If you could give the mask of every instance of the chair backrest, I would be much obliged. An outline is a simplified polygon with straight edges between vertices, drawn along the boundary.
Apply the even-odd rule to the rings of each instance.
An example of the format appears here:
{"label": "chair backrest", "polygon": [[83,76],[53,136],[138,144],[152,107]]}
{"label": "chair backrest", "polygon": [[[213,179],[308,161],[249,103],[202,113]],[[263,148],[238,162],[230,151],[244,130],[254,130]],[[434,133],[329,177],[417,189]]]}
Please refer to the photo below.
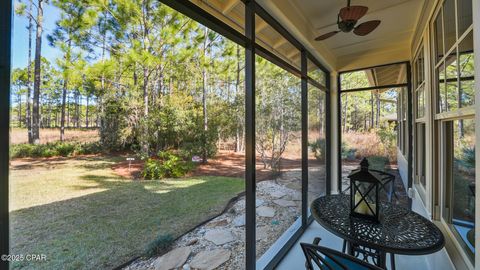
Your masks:
{"label": "chair backrest", "polygon": [[[317,269],[326,270],[382,270],[382,269],[374,265],[369,264],[352,256],[342,253],[338,251],[321,246],[312,244],[304,243],[300,243],[303,251],[306,258],[306,269],[311,270]],[[317,268],[314,268],[315,265]]]}

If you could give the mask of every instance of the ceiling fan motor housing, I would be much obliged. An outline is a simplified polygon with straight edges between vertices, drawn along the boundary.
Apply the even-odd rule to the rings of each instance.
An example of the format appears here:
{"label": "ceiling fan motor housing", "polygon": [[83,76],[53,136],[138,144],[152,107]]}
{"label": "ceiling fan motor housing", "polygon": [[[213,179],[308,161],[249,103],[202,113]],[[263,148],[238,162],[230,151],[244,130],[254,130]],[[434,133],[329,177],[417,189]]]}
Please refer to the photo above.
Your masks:
{"label": "ceiling fan motor housing", "polygon": [[342,21],[338,22],[338,26],[341,31],[344,32],[351,32],[354,28],[357,22],[356,20],[344,20],[346,21]]}

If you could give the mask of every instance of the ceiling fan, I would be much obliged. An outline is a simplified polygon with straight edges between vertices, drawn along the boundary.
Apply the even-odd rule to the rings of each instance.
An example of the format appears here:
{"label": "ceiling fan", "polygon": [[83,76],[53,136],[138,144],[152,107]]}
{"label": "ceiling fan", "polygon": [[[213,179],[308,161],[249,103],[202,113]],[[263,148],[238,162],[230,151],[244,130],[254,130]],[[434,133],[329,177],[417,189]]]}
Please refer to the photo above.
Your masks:
{"label": "ceiling fan", "polygon": [[337,23],[339,30],[334,31],[327,33],[315,38],[316,41],[321,41],[333,36],[339,32],[343,32],[347,33],[353,31],[353,33],[359,36],[363,36],[367,35],[377,28],[381,21],[379,20],[373,20],[361,23],[357,27],[356,25],[359,19],[363,17],[368,11],[368,7],[362,6],[351,6],[350,4],[351,0],[347,0],[347,6],[342,8],[339,12],[337,16]]}

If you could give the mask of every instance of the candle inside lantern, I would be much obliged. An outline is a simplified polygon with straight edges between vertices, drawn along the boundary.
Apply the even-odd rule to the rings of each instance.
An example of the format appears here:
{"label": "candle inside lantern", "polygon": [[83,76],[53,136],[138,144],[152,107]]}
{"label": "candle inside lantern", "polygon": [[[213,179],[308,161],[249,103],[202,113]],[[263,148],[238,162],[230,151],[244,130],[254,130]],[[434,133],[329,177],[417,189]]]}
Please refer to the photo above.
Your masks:
{"label": "candle inside lantern", "polygon": [[[360,192],[356,192],[355,195],[355,205],[359,204],[358,205],[355,209],[355,213],[356,212],[360,214],[370,215],[374,215],[374,214],[370,209],[364,199],[360,203],[359,202],[362,198],[362,196],[358,193]],[[376,205],[373,203],[369,203],[370,207],[375,211],[375,209]]]}
{"label": "candle inside lantern", "polygon": [[356,191],[355,198],[355,205],[357,205],[355,209],[355,213],[356,212],[360,214],[367,214],[367,209],[368,207],[364,201],[360,202],[360,205],[359,202],[362,198],[361,195],[357,192]]}

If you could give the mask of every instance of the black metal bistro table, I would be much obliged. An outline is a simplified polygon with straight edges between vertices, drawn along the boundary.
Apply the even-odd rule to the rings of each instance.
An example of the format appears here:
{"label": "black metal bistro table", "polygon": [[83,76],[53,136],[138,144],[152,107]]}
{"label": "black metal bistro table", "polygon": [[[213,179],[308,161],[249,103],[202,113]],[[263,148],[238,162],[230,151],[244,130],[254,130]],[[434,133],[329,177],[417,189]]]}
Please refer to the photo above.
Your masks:
{"label": "black metal bistro table", "polygon": [[416,213],[405,208],[388,203],[381,203],[380,212],[383,217],[379,223],[373,221],[360,218],[350,217],[350,195],[339,194],[337,195],[328,195],[318,198],[311,203],[311,211],[314,219],[330,232],[348,241],[349,246],[348,253],[366,261],[369,259],[375,263],[379,267],[386,269],[386,253],[409,255],[421,255],[433,253],[443,248],[444,244],[444,237],[440,230],[430,221]]}

